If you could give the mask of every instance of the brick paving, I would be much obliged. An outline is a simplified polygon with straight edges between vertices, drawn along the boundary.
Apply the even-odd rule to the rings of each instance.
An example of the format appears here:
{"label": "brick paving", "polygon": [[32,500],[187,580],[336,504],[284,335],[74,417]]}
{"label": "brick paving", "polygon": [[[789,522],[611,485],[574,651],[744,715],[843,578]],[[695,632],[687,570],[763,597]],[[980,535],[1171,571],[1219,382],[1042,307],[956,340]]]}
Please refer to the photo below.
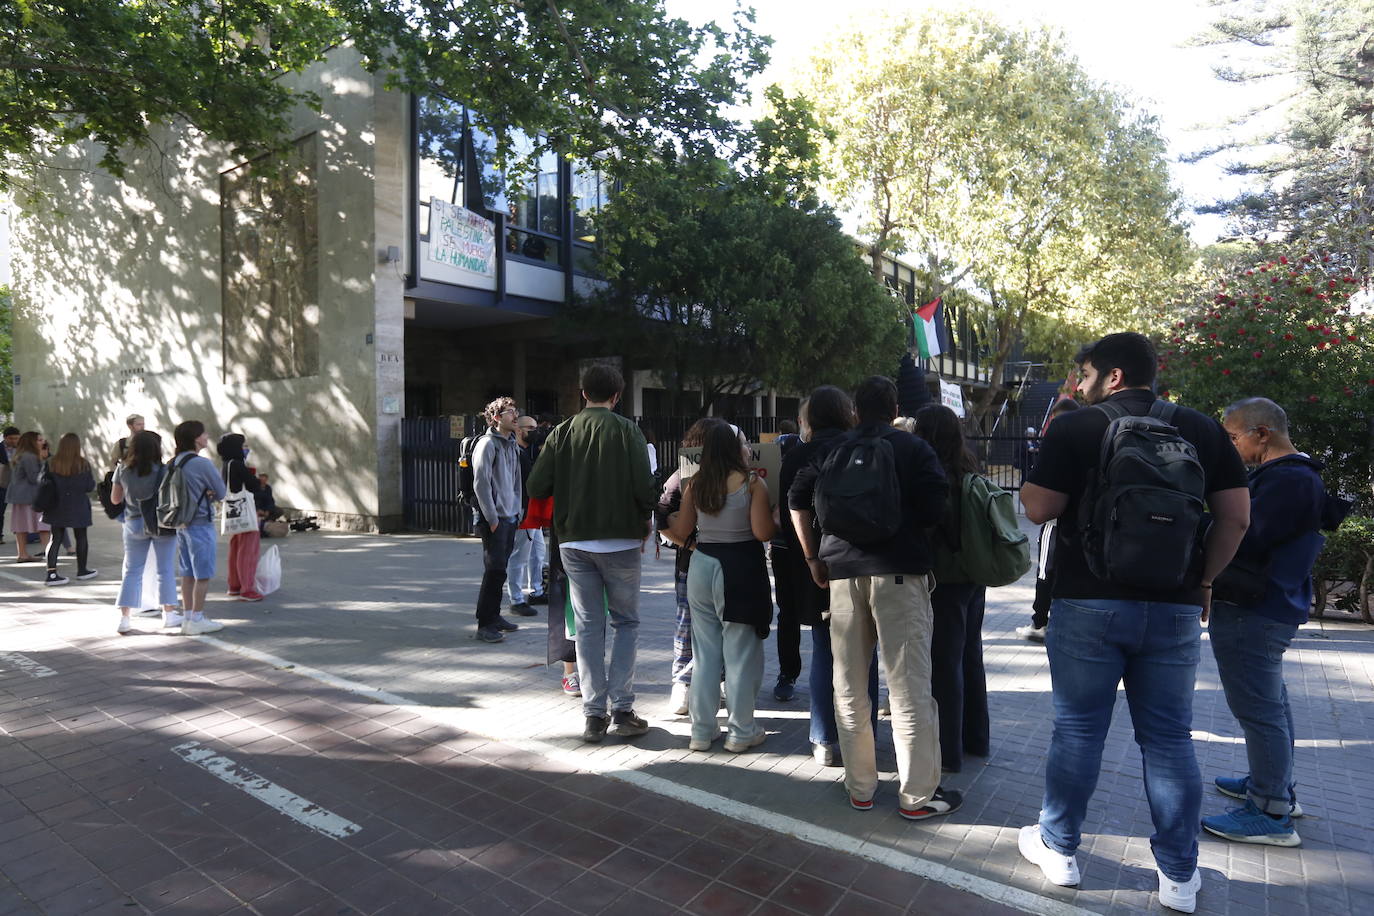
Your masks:
{"label": "brick paving", "polygon": [[[1016,854],[1015,831],[1037,817],[1050,729],[1048,669],[1042,647],[1015,640],[1010,630],[1025,621],[1031,591],[1025,583],[990,593],[985,635],[993,725],[993,753],[946,782],[965,793],[966,806],[949,818],[916,824],[897,818],[890,775],[872,813],[853,812],[844,803],[838,770],[816,766],[807,754],[805,683],[791,704],[771,700],[776,661],[771,642],[760,716],[770,738],[757,752],[692,754],[686,750],[687,720],[657,715],[666,699],[673,605],[670,554],[646,558],[637,691],[652,732],[632,744],[612,740],[595,749],[579,744],[580,707],[557,690],[557,673],[545,667],[542,616],[496,647],[471,640],[471,607],[480,573],[480,545],[442,537],[312,534],[282,541],[285,589],[259,606],[212,600],[210,611],[229,625],[214,642],[152,636],[113,638],[114,611],[70,602],[112,600],[114,577],[43,592],[0,578],[0,593],[22,598],[29,613],[12,618],[0,653],[21,636],[60,628],[62,644],[114,664],[147,655],[152,673],[142,690],[174,705],[203,702],[203,722],[175,709],[119,722],[167,747],[191,732],[244,765],[347,817],[358,798],[328,780],[336,768],[360,767],[353,745],[364,743],[368,762],[423,752],[404,722],[455,732],[435,746],[456,750],[443,765],[461,769],[472,756],[489,768],[511,757],[515,775],[537,772],[596,782],[625,797],[639,836],[603,837],[592,821],[518,800],[516,809],[546,813],[545,825],[565,822],[622,846],[580,879],[599,887],[601,878],[651,894],[643,883],[616,879],[608,865],[656,856],[653,884],[674,888],[670,902],[693,911],[818,912],[889,912],[880,906],[859,910],[836,890],[859,888],[916,912],[977,911],[969,894],[919,879],[920,873],[964,887],[1011,889],[999,899],[1036,912],[1131,913],[1158,908],[1140,766],[1124,703],[1119,704],[1080,854],[1085,880],[1080,890],[1054,888]],[[1369,701],[1374,693],[1374,632],[1360,624],[1306,626],[1289,655],[1289,684],[1298,727],[1297,792],[1310,815],[1298,822],[1302,849],[1237,846],[1202,836],[1200,913],[1297,914],[1374,912],[1374,814],[1360,779],[1374,767]],[[1205,778],[1244,768],[1244,748],[1220,690],[1208,651],[1198,678],[1195,736]],[[795,845],[802,838],[814,868],[714,841],[709,835],[723,825]],[[230,670],[268,682],[258,691],[220,694],[189,674]],[[23,653],[61,674],[41,679],[1,666],[32,691],[71,678],[49,652]],[[415,833],[414,811],[383,792],[380,817],[400,833]],[[286,863],[264,881],[289,899],[301,881],[320,881]],[[104,528],[92,532],[96,565],[118,568],[118,541]],[[671,824],[697,837],[690,849],[645,847],[665,830],[654,822]],[[505,797],[482,784],[481,794],[450,803],[466,818],[485,821],[484,799]],[[386,723],[357,692],[364,687],[405,721]],[[306,718],[298,709],[316,701],[354,719]],[[436,837],[420,855],[473,857]],[[27,750],[45,760],[42,741],[66,748],[50,724]],[[60,756],[98,767],[109,763],[85,747]],[[300,676],[307,667],[354,690],[346,692]],[[36,580],[39,571],[5,563],[5,575]],[[544,894],[529,907],[568,908],[568,901]],[[683,818],[721,818],[710,829],[685,828]],[[1203,813],[1221,811],[1227,801],[1208,790]],[[692,874],[709,874],[717,888],[688,884]],[[538,882],[524,867],[502,876]],[[10,889],[0,885],[0,915],[7,912]],[[9,875],[8,846],[0,846],[0,870]],[[671,817],[643,813],[660,805],[671,805]],[[8,706],[0,710],[0,726],[10,731]],[[6,779],[15,765],[0,757]],[[895,867],[874,878],[879,862]]]}

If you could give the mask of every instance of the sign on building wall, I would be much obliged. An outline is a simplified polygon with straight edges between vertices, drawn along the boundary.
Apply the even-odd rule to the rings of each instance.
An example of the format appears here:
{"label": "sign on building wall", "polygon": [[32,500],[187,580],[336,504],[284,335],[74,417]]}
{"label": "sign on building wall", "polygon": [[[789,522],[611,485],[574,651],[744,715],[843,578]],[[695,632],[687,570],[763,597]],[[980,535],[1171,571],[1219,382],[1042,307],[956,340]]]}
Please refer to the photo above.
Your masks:
{"label": "sign on building wall", "polygon": [[[770,503],[777,506],[779,497],[778,493],[781,458],[780,446],[776,442],[748,443],[750,451],[749,468],[767,485]],[[681,480],[686,480],[694,476],[700,465],[701,447],[684,447],[679,450],[679,471]]]}
{"label": "sign on building wall", "polygon": [[495,227],[493,222],[466,208],[435,198],[430,198],[429,260],[472,272],[484,276],[495,276],[496,267]]}
{"label": "sign on building wall", "polygon": [[942,380],[940,381],[941,391],[941,403],[952,410],[960,419],[965,417],[964,401],[961,387],[955,383]]}

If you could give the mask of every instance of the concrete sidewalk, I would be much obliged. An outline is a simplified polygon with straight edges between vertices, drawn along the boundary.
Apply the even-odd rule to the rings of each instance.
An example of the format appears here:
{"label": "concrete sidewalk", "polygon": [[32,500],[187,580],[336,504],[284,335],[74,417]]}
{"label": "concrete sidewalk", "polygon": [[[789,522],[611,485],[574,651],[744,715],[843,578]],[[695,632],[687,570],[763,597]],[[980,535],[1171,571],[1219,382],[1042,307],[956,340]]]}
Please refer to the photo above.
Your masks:
{"label": "concrete sidewalk", "polygon": [[[480,575],[479,543],[418,534],[386,537],[313,533],[280,541],[285,571],[283,591],[254,606],[213,597],[209,610],[227,629],[204,641],[300,672],[454,728],[729,815],[737,820],[827,846],[854,862],[879,862],[1035,913],[1124,913],[1157,908],[1148,813],[1125,703],[1119,704],[1079,856],[1084,876],[1080,890],[1054,888],[1016,854],[1016,830],[1037,817],[1050,729],[1049,678],[1043,647],[1017,640],[1010,631],[1027,620],[1029,582],[991,592],[984,631],[993,727],[992,756],[946,781],[965,793],[965,807],[950,817],[914,824],[897,817],[891,777],[886,778],[873,812],[855,813],[845,803],[838,770],[812,764],[807,741],[804,682],[796,700],[783,705],[770,699],[777,663],[771,641],[759,717],[771,735],[758,752],[691,754],[686,749],[688,720],[659,716],[667,696],[673,610],[671,554],[646,556],[636,705],[654,728],[637,742],[587,747],[576,740],[582,724],[578,702],[560,694],[557,670],[546,669],[542,615],[495,647],[471,640],[473,603]],[[1202,836],[1200,913],[1374,913],[1374,809],[1361,787],[1374,762],[1369,700],[1374,692],[1374,632],[1360,624],[1306,626],[1289,655],[1289,684],[1299,732],[1296,778],[1306,817],[1297,824],[1305,844],[1299,849],[1239,846]],[[1204,778],[1244,771],[1244,749],[1223,697],[1208,650],[1197,683],[1195,735]],[[106,606],[76,613],[93,634],[111,634],[119,552],[116,529],[108,523],[93,531],[94,565],[105,571],[101,579],[49,591]],[[41,571],[0,561],[0,574],[37,583]],[[1208,790],[1203,813],[1221,812],[1228,800]],[[891,771],[890,751],[879,764]]]}

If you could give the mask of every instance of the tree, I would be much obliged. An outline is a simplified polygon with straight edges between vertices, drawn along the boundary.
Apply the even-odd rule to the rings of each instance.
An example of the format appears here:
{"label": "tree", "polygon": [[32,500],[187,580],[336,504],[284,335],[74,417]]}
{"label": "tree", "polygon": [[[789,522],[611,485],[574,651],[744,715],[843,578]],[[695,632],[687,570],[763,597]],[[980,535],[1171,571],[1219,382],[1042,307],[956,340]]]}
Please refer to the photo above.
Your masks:
{"label": "tree", "polygon": [[1351,308],[1350,300],[1362,281],[1351,269],[1351,257],[1306,254],[1280,256],[1211,280],[1180,313],[1161,352],[1161,385],[1174,399],[1217,417],[1228,404],[1246,397],[1264,396],[1285,407],[1296,445],[1326,463],[1326,483],[1349,496],[1368,494],[1373,453],[1371,422],[1374,417],[1374,361],[1371,357],[1374,319]]}
{"label": "tree", "polygon": [[[858,250],[829,210],[812,202],[780,204],[778,187],[760,174],[743,174],[722,159],[674,157],[667,151],[656,159],[642,164],[613,200],[597,230],[605,242],[605,287],[562,313],[566,335],[596,327],[599,341],[612,350],[632,355],[639,367],[655,370],[676,404],[685,404],[684,392],[700,390],[703,413],[724,394],[749,392],[759,385],[802,391],[821,383],[848,384],[874,372],[894,372],[904,338],[896,303],[870,275]],[[765,154],[757,162],[777,164],[778,157]],[[796,172],[782,168],[789,181]]]}
{"label": "tree", "polygon": [[1213,0],[1221,14],[1193,43],[1222,49],[1225,55],[1215,71],[1219,79],[1238,84],[1262,84],[1276,87],[1269,100],[1229,123],[1238,132],[1228,142],[1193,155],[1194,160],[1225,153],[1234,154],[1227,171],[1254,179],[1254,186],[1234,199],[1219,201],[1205,210],[1230,214],[1234,230],[1243,237],[1292,246],[1347,251],[1357,255],[1363,275],[1374,273],[1374,0],[1263,0],[1259,1]]}
{"label": "tree", "polygon": [[1188,263],[1188,249],[1156,124],[1119,95],[1092,82],[1056,36],[1044,30],[1014,30],[981,13],[932,13],[919,18],[865,24],[842,33],[818,53],[797,83],[834,139],[826,145],[830,197],[858,210],[876,276],[884,253],[914,251],[931,283],[921,295],[924,301],[961,286],[977,290],[972,318],[990,347],[990,386],[976,402],[983,414],[995,405],[1005,365],[1018,341],[1061,353],[1071,345],[1066,327],[1085,333],[1142,325],[1162,286]]}
{"label": "tree", "polygon": [[612,148],[633,159],[667,139],[692,149],[732,142],[733,126],[721,110],[743,98],[746,80],[766,64],[766,40],[751,32],[752,12],[738,12],[731,32],[714,25],[698,28],[666,16],[661,0],[502,0],[477,4],[439,0],[264,0],[214,3],[191,0],[17,0],[0,6],[0,192],[42,159],[45,147],[90,139],[105,145],[102,167],[120,175],[126,148],[150,145],[158,125],[184,121],[211,140],[229,143],[240,157],[282,145],[293,105],[319,103],[312,95],[294,90],[282,76],[303,70],[341,42],[352,43],[370,72],[387,72],[390,88],[439,96],[472,105],[501,139],[501,158],[509,156],[508,128],[517,127],[561,152],[584,156]]}

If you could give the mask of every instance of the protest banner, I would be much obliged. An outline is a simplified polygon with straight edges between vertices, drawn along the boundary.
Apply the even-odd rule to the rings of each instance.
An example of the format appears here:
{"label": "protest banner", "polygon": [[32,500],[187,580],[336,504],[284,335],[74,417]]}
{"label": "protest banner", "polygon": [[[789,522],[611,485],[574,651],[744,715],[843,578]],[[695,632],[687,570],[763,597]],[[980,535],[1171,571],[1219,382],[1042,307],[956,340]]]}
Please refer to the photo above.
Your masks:
{"label": "protest banner", "polygon": [[[750,454],[748,466],[767,486],[771,505],[777,505],[779,500],[778,485],[781,462],[780,446],[776,442],[748,443]],[[701,447],[684,447],[679,450],[679,465],[680,479],[686,481],[695,474],[700,465]]]}

